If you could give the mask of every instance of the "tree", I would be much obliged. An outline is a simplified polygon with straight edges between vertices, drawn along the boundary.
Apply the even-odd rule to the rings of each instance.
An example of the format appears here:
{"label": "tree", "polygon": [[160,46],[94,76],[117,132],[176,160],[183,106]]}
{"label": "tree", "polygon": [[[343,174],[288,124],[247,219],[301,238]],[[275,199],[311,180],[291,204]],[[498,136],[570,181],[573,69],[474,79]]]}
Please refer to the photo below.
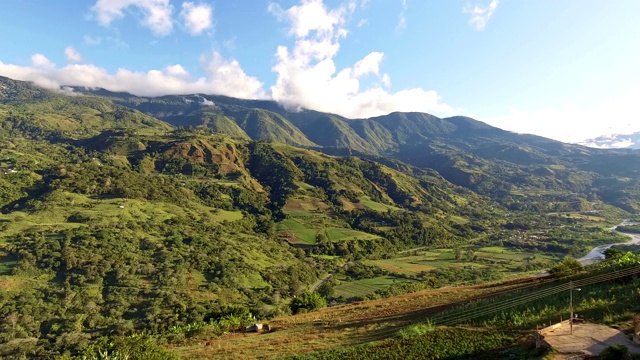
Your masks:
{"label": "tree", "polygon": [[570,275],[578,273],[583,271],[583,265],[577,260],[571,257],[565,257],[559,264],[549,270],[549,273],[553,275]]}
{"label": "tree", "polygon": [[304,292],[293,299],[290,306],[293,313],[296,314],[302,312],[307,312],[317,310],[327,306],[326,299],[317,293],[313,292]]}
{"label": "tree", "polygon": [[473,261],[475,257],[475,253],[473,249],[467,249],[466,254],[466,258],[468,262],[472,262]]}
{"label": "tree", "polygon": [[622,257],[625,253],[619,249],[609,248],[604,251],[605,259],[609,260],[610,259],[614,259]]}
{"label": "tree", "polygon": [[327,298],[332,298],[335,294],[334,284],[333,284],[331,280],[329,280],[324,282],[318,287],[317,291],[322,297]]}

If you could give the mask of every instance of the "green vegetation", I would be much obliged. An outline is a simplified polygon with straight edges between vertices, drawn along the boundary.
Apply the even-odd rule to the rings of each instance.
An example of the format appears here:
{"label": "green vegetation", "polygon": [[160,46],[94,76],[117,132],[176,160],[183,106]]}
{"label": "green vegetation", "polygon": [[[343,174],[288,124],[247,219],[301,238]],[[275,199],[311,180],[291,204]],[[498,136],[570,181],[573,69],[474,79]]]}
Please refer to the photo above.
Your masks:
{"label": "green vegetation", "polygon": [[[171,96],[153,99],[77,88],[77,97],[40,89],[26,83],[0,77],[0,357],[40,356],[166,358],[165,346],[221,337],[250,323],[298,312],[315,311],[330,304],[382,298],[450,285],[475,284],[550,268],[553,274],[582,273],[573,261],[559,259],[580,256],[596,245],[626,241],[625,236],[607,229],[639,209],[636,154],[595,150],[504,132],[467,118],[440,119],[424,114],[392,114],[373,119],[351,120],[310,111],[292,113],[270,102],[211,97],[217,106],[203,106],[201,97]],[[434,356],[463,357],[496,351],[512,342],[515,332],[486,334],[486,329],[435,329],[426,325],[402,332],[404,337],[358,349],[373,359],[382,346],[409,358],[427,350]],[[478,319],[480,325],[499,325],[505,319],[527,326],[543,318],[522,312]],[[466,335],[479,341],[457,350],[445,350],[448,339]],[[592,301],[624,313],[631,310],[626,302],[598,300]],[[607,256],[611,262],[631,261],[632,254],[610,251]],[[535,308],[541,315],[556,314],[561,308]],[[578,302],[587,315],[597,309]],[[347,357],[350,350],[338,350],[333,355]],[[613,160],[624,158],[624,167]]]}
{"label": "green vegetation", "polygon": [[636,234],[640,233],[640,225],[621,225],[616,227],[616,230],[627,233],[632,233]]}
{"label": "green vegetation", "polygon": [[467,359],[471,358],[478,359],[495,359],[497,354],[505,348],[514,343],[519,334],[479,329],[445,328],[440,328],[415,337],[386,340],[377,344],[343,349],[303,356],[292,357],[292,359],[423,359]]}
{"label": "green vegetation", "polygon": [[314,311],[327,306],[326,300],[323,297],[316,293],[304,292],[291,301],[291,309],[293,314],[304,312]]}

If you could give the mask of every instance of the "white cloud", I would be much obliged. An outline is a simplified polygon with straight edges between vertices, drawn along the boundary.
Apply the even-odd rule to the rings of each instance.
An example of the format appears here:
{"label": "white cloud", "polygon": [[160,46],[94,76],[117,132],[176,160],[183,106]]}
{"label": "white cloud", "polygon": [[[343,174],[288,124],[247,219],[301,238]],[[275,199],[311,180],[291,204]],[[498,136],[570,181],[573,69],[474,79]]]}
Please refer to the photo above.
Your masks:
{"label": "white cloud", "polygon": [[67,58],[67,62],[74,63],[82,61],[82,58],[78,51],[76,51],[73,47],[69,46],[65,48],[65,54]]}
{"label": "white cloud", "polygon": [[39,68],[49,69],[55,67],[55,64],[49,60],[46,56],[43,55],[38,53],[31,56],[32,65]]}
{"label": "white cloud", "polygon": [[176,65],[166,66],[165,71],[168,75],[180,78],[184,78],[189,76],[189,73],[185,70],[183,66],[179,64],[174,64]]}
{"label": "white cloud", "polygon": [[84,43],[88,45],[100,45],[102,42],[102,38],[100,37],[95,37],[88,35],[84,35],[83,38]]}
{"label": "white cloud", "polygon": [[391,80],[389,75],[385,73],[382,77],[381,80],[384,86],[386,87],[390,87],[391,85]]}
{"label": "white cloud", "polygon": [[362,19],[358,21],[357,26],[357,27],[361,27],[365,25],[368,21],[368,19]]}
{"label": "white cloud", "polygon": [[359,77],[371,73],[378,75],[379,73],[379,67],[382,60],[385,54],[378,52],[372,52],[364,58],[356,63],[353,68],[353,77]]}
{"label": "white cloud", "polygon": [[211,56],[201,56],[201,64],[207,76],[195,78],[186,71],[183,66],[177,64],[169,66],[161,70],[150,70],[146,72],[137,72],[126,69],[119,69],[114,73],[110,73],[103,68],[89,64],[72,64],[58,68],[42,54],[35,54],[32,58],[33,66],[22,66],[0,63],[0,75],[19,80],[31,81],[41,86],[52,89],[60,89],[63,85],[82,86],[94,88],[99,87],[114,91],[129,92],[133,94],[145,96],[156,96],[170,94],[191,94],[195,93],[218,94],[242,98],[264,98],[265,94],[261,84],[256,78],[246,75],[237,61],[224,59],[219,54],[214,52]]}
{"label": "white cloud", "polygon": [[492,117],[479,118],[483,121],[494,126],[520,133],[530,133],[566,142],[579,143],[600,136],[610,136],[614,134],[628,134],[640,131],[640,110],[637,105],[637,100],[640,96],[640,87],[618,98],[597,103],[587,108],[579,108],[572,106],[524,111],[515,109],[506,114]]}
{"label": "white cloud", "polygon": [[278,17],[279,20],[284,20],[283,16],[291,22],[291,26],[289,31],[290,35],[294,35],[299,38],[307,37],[311,31],[315,31],[320,36],[324,36],[332,34],[336,25],[342,25],[344,22],[344,15],[347,9],[343,6],[331,11],[327,10],[322,0],[302,0],[301,6],[293,6],[283,13],[281,8],[276,4],[269,4],[269,10]]}
{"label": "white cloud", "polygon": [[230,38],[223,41],[223,46],[227,49],[231,51],[235,50],[237,37],[234,34],[234,36]]}
{"label": "white cloud", "polygon": [[396,27],[396,31],[400,31],[405,29],[407,26],[406,12],[408,9],[408,5],[407,0],[402,0],[402,9],[400,14],[399,15],[399,19],[398,23]]}
{"label": "white cloud", "polygon": [[[276,83],[270,88],[272,99],[292,108],[306,108],[334,113],[353,118],[377,116],[396,111],[414,111],[451,113],[452,109],[448,105],[441,103],[436,92],[419,89],[412,89],[389,93],[377,85],[367,89],[361,89],[361,81],[364,76],[376,76],[380,78],[380,66],[385,54],[373,51],[350,67],[338,70],[333,60],[340,48],[339,40],[347,35],[347,31],[344,27],[347,15],[353,10],[351,3],[329,11],[321,0],[303,0],[300,5],[285,10],[271,3],[268,10],[282,21],[290,21],[289,34],[294,37],[295,42],[292,50],[285,46],[279,46],[276,53],[276,63],[272,69],[277,75]],[[391,81],[389,75],[383,74],[380,80],[387,87]]]}
{"label": "white cloud", "polygon": [[588,140],[581,143],[583,145],[596,148],[627,148],[631,147],[636,144],[633,140],[629,138],[617,140],[619,139],[614,138],[609,141],[605,143],[599,143],[592,140]]}
{"label": "white cloud", "polygon": [[103,38],[104,37],[93,37],[89,35],[84,35],[83,40],[85,44],[95,46],[100,45],[104,43],[114,48],[121,49],[125,49],[130,46],[125,42],[119,38],[115,37],[108,36]]}
{"label": "white cloud", "polygon": [[[328,9],[322,0],[302,0],[298,5],[284,10],[278,4],[270,4],[268,8],[271,13],[288,24],[288,32],[293,41],[293,46],[278,46],[273,69],[277,78],[267,94],[260,80],[245,73],[238,61],[224,58],[217,52],[200,56],[200,67],[205,75],[197,77],[191,74],[181,64],[174,64],[164,68],[145,71],[133,71],[122,68],[112,72],[93,64],[69,64],[63,67],[58,67],[41,54],[34,55],[30,67],[0,63],[0,74],[20,80],[32,81],[47,88],[59,88],[64,85],[100,87],[113,91],[122,91],[145,96],[156,96],[170,94],[219,94],[241,98],[270,98],[292,108],[305,108],[334,113],[353,118],[383,115],[395,111],[415,111],[451,114],[453,110],[446,104],[442,103],[437,93],[419,88],[402,90],[394,93],[386,90],[392,85],[390,75],[380,72],[385,53],[372,51],[352,65],[338,69],[334,60],[340,49],[340,40],[349,34],[346,28],[347,18],[355,11],[356,2],[352,0],[334,9]],[[120,16],[125,16],[123,10],[130,6],[147,8],[153,4],[160,9],[170,8],[169,2],[158,0],[115,0],[110,3],[99,0],[94,7],[95,14],[103,14],[102,23],[107,24]],[[93,37],[86,35],[83,40],[88,44],[116,44],[111,37]],[[104,13],[97,12],[99,7]],[[366,79],[368,85],[362,85]]]}
{"label": "white cloud", "polygon": [[471,4],[467,3],[463,9],[463,12],[472,15],[468,23],[473,26],[477,29],[475,30],[481,31],[485,28],[487,23],[493,15],[499,3],[499,0],[492,0],[488,6],[484,7],[478,5],[472,6]]}
{"label": "white cloud", "polygon": [[211,6],[204,4],[197,5],[192,2],[184,2],[182,5],[182,10],[180,15],[188,32],[194,35],[198,35],[207,30],[212,29],[213,25],[212,14],[213,16],[213,10]]}
{"label": "white cloud", "polygon": [[205,56],[201,56],[201,65],[209,76],[210,84],[213,89],[217,89],[217,93],[240,98],[262,98],[266,97],[263,89],[263,85],[257,78],[246,75],[237,60],[225,60],[218,52],[214,52],[211,57]]}
{"label": "white cloud", "polygon": [[400,31],[405,29],[407,25],[407,21],[404,12],[403,12],[399,15],[399,19],[398,24],[396,27],[396,31]]}
{"label": "white cloud", "polygon": [[201,105],[206,106],[215,106],[215,103],[212,101],[205,98],[202,98],[202,101],[200,103]]}
{"label": "white cloud", "polygon": [[168,0],[98,0],[91,9],[100,24],[104,26],[109,26],[114,20],[122,18],[125,16],[124,10],[130,7],[137,9],[142,15],[141,23],[152,31],[156,36],[165,36],[171,33],[173,28],[172,14],[173,10],[172,6]]}

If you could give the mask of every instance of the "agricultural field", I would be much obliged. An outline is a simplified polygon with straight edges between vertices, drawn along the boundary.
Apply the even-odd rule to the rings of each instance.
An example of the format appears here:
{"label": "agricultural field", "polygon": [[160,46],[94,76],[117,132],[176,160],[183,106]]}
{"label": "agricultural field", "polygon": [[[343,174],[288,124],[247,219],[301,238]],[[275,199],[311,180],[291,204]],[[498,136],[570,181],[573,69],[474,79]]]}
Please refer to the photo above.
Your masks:
{"label": "agricultural field", "polygon": [[401,210],[400,208],[390,205],[374,201],[368,196],[360,196],[357,202],[351,201],[345,198],[341,198],[342,203],[345,210],[362,209],[368,209],[381,212],[391,210]]}
{"label": "agricultural field", "polygon": [[411,276],[437,269],[471,267],[476,268],[497,267],[504,273],[513,273],[519,271],[520,267],[528,263],[536,262],[541,263],[559,260],[556,256],[538,253],[519,251],[501,247],[482,247],[469,253],[465,250],[460,250],[459,259],[456,259],[456,250],[452,249],[438,249],[426,251],[423,250],[414,252],[412,255],[396,257],[390,259],[366,260],[367,264],[376,266],[388,271],[395,273]]}
{"label": "agricultural field", "polygon": [[329,206],[324,202],[317,198],[304,195],[297,195],[288,200],[284,210],[288,218],[278,223],[276,229],[279,235],[285,238],[292,244],[301,244],[312,245],[316,243],[319,234],[324,234],[330,241],[334,242],[356,240],[368,240],[377,239],[378,236],[347,228],[347,224],[335,218]]}
{"label": "agricultural field", "polygon": [[277,225],[277,229],[280,234],[285,237],[292,243],[299,243],[311,245],[315,244],[319,234],[324,234],[330,241],[334,242],[354,240],[369,240],[378,238],[377,236],[363,232],[346,228],[334,227],[330,227],[331,225],[323,224],[316,221],[307,221],[298,217],[293,219],[285,219]]}

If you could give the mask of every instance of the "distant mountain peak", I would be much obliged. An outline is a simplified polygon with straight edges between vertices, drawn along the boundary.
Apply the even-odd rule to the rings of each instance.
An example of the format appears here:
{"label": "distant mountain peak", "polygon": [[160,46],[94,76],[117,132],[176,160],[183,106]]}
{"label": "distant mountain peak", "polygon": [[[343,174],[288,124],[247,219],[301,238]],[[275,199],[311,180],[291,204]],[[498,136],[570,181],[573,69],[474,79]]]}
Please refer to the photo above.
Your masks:
{"label": "distant mountain peak", "polygon": [[589,147],[607,149],[620,149],[624,148],[633,149],[640,149],[640,132],[629,134],[620,134],[604,135],[583,141],[581,144]]}

